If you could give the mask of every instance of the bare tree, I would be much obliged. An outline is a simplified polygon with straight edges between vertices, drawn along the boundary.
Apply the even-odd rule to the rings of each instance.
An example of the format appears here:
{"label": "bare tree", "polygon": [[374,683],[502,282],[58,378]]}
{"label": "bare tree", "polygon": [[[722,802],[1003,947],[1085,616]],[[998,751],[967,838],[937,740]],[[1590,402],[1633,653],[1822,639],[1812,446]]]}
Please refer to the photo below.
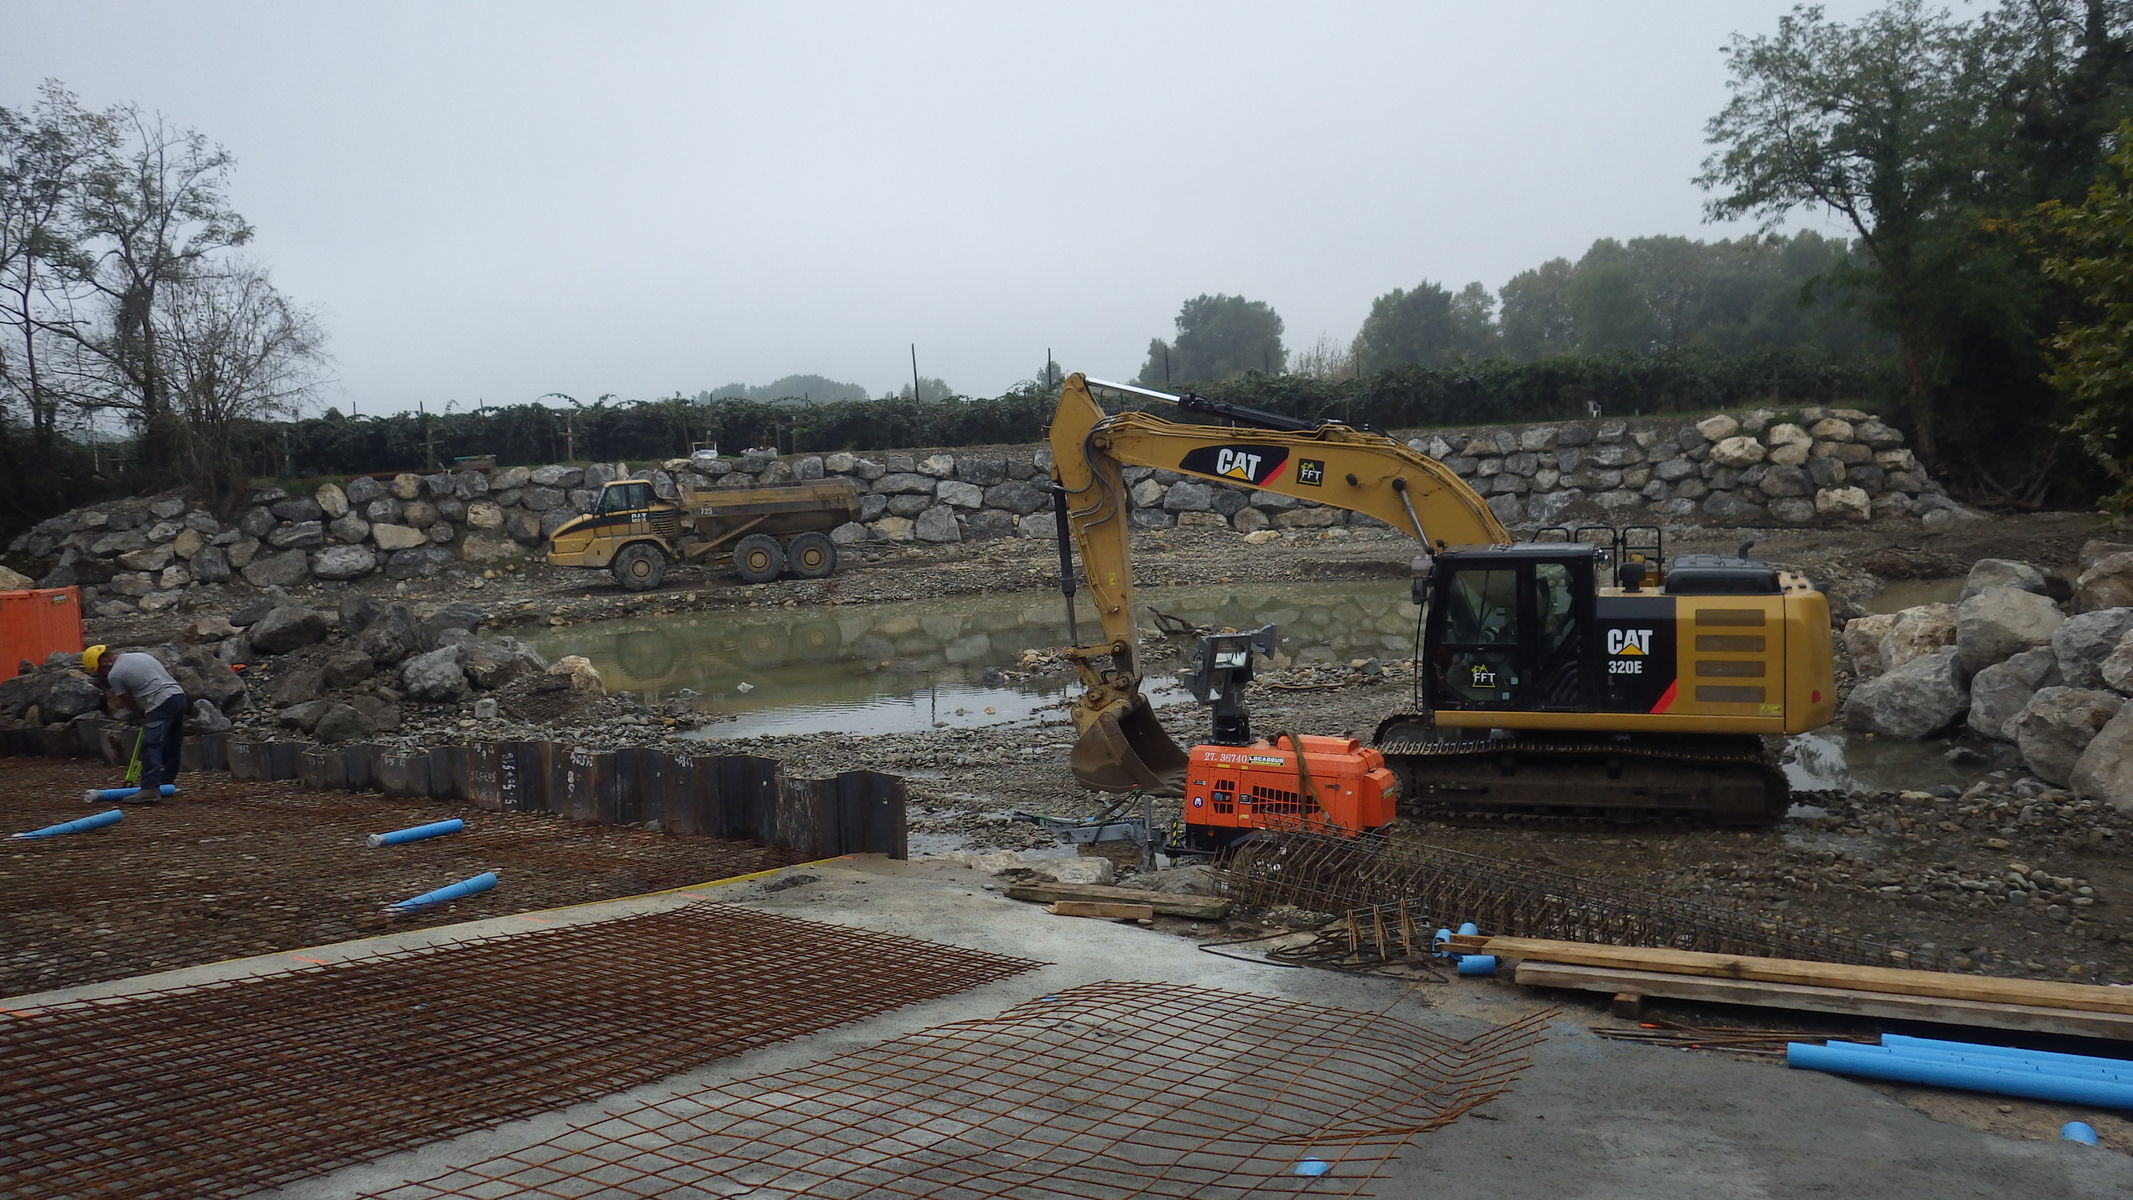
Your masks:
{"label": "bare tree", "polygon": [[293,418],[320,379],[327,360],[323,335],[314,314],[280,294],[262,268],[242,263],[214,273],[196,272],[160,290],[149,328],[159,352],[159,373],[177,436],[169,462],[217,499],[237,495],[247,481],[234,452],[234,433],[241,422]]}
{"label": "bare tree", "polygon": [[54,80],[41,87],[39,104],[27,114],[0,109],[0,438],[8,409],[19,403],[27,414],[33,452],[46,457],[53,450],[67,403],[79,400],[77,351],[85,329],[79,307],[87,292],[83,282],[93,261],[72,218],[71,204],[85,186],[90,171],[114,149],[110,118],[83,110],[74,96]]}

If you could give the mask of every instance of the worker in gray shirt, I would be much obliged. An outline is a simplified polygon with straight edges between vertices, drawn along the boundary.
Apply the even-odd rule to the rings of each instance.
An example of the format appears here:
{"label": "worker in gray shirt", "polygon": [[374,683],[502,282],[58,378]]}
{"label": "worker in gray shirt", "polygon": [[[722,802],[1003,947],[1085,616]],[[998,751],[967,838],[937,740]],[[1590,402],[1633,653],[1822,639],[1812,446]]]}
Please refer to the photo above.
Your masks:
{"label": "worker in gray shirt", "polygon": [[124,706],[142,714],[140,798],[153,803],[162,784],[174,784],[179,771],[188,698],[167,669],[154,656],[139,652],[112,654],[105,645],[95,645],[82,652],[82,666]]}

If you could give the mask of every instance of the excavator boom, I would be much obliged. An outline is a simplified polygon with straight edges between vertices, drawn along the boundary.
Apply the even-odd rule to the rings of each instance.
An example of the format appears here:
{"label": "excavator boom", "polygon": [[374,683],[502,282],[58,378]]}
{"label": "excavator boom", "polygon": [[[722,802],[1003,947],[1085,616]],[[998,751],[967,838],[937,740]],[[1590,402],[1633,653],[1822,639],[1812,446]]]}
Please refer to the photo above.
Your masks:
{"label": "excavator boom", "polygon": [[[1048,434],[1058,495],[1102,629],[1103,641],[1069,650],[1085,689],[1072,711],[1080,737],[1071,762],[1076,779],[1094,790],[1176,792],[1188,758],[1157,722],[1141,689],[1138,634],[1133,614],[1129,508],[1121,464],[1132,463],[1325,503],[1368,515],[1415,537],[1422,549],[1509,542],[1509,535],[1483,500],[1444,465],[1388,437],[1333,423],[1294,428],[1225,427],[1173,422],[1143,411],[1107,414],[1091,392],[1092,385],[1188,407],[1188,398],[1089,379],[1077,372],[1065,381]],[[1261,415],[1246,409],[1225,413],[1202,401],[1195,411],[1253,420]]]}

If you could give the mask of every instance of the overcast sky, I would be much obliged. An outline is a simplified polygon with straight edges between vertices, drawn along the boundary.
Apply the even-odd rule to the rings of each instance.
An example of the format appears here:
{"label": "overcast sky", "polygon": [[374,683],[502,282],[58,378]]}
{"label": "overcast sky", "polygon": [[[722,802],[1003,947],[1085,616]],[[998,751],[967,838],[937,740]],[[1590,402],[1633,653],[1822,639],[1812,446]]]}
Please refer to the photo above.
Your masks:
{"label": "overcast sky", "polygon": [[[739,3],[199,3],[0,0],[0,107],[28,108],[41,78],[61,79],[91,108],[130,100],[224,144],[237,158],[232,201],[258,229],[252,254],[325,321],[336,363],[321,401],[360,411],[530,401],[547,392],[645,398],[813,372],[885,392],[909,381],[912,342],[922,371],[969,395],[991,395],[1040,372],[1048,346],[1065,369],[1127,379],[1191,295],[1227,292],[1270,303],[1284,318],[1290,350],[1354,334],[1376,295],[1425,280],[1499,288],[1513,273],[1606,236],[1738,234],[1700,221],[1703,124],[1727,99],[1721,48],[1731,33],[1773,31],[1782,0],[1527,0],[1523,3]],[[1875,4],[1834,0],[1827,11],[1847,21]]]}

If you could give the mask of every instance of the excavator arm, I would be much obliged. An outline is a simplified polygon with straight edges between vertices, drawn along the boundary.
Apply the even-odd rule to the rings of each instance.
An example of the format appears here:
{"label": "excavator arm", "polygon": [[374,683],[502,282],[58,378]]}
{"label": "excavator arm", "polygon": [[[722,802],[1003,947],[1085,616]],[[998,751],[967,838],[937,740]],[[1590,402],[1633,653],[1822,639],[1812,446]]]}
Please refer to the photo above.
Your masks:
{"label": "excavator arm", "polygon": [[[1297,429],[1295,420],[1087,378],[1077,372],[1065,381],[1048,434],[1064,536],[1071,536],[1102,630],[1102,641],[1069,649],[1084,689],[1072,712],[1080,737],[1071,760],[1076,779],[1095,790],[1174,793],[1181,782],[1187,756],[1159,726],[1141,689],[1124,465],[1146,466],[1310,500],[1367,515],[1414,537],[1425,552],[1453,545],[1503,544],[1512,540],[1483,499],[1445,465],[1386,436],[1331,422]],[[1284,428],[1239,427],[1173,422],[1139,410],[1107,415],[1092,393],[1092,385],[1242,420],[1265,419]]]}

